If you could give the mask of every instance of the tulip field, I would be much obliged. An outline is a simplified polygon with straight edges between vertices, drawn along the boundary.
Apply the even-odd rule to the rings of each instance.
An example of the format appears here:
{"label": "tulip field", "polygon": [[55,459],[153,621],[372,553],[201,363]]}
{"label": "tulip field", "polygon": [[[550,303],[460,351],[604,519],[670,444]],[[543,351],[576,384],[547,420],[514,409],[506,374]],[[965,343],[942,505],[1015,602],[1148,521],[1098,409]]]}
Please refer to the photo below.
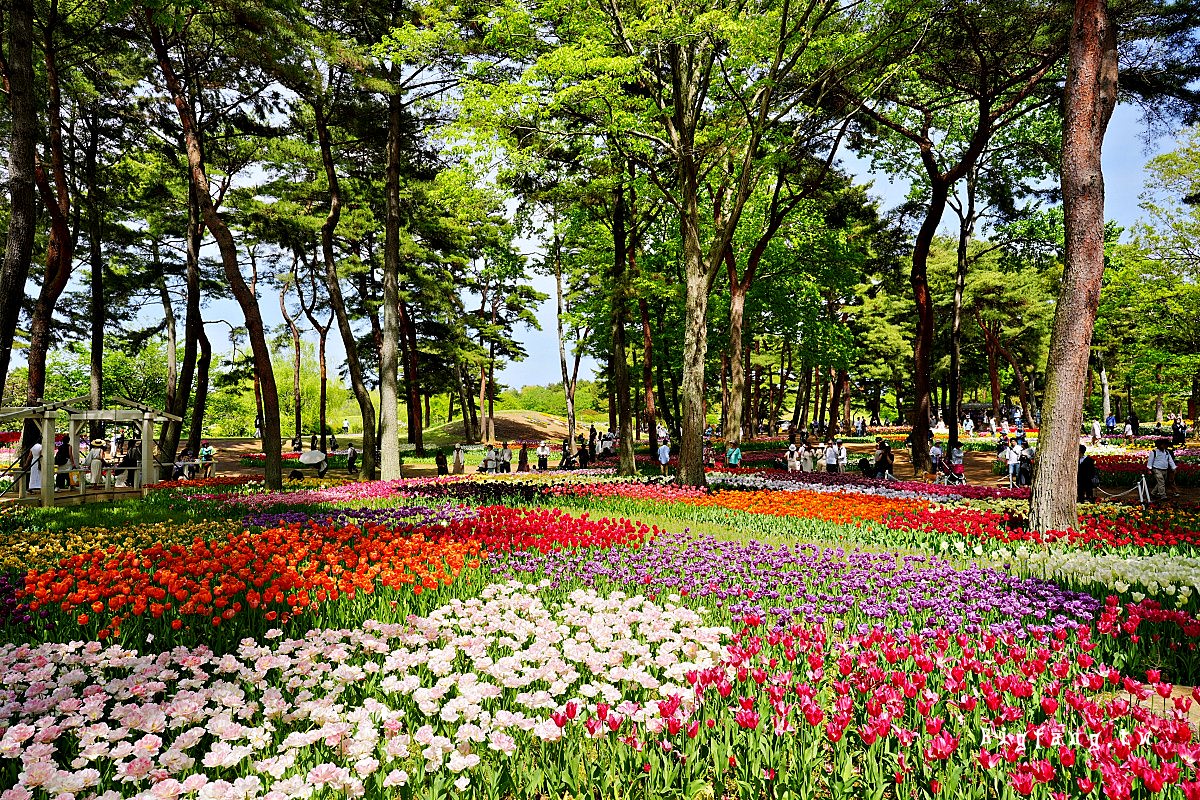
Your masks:
{"label": "tulip field", "polygon": [[161,484],[147,498],[93,511],[0,510],[0,800],[376,798],[558,800],[562,798],[1026,798],[1200,798],[1200,509],[1186,505],[1160,508],[1084,504],[1079,529],[1039,538],[1024,524],[1029,490],[778,472],[766,464],[710,473],[706,490],[654,478],[620,479],[607,470],[409,479],[387,482],[306,481],[279,493],[240,476]]}

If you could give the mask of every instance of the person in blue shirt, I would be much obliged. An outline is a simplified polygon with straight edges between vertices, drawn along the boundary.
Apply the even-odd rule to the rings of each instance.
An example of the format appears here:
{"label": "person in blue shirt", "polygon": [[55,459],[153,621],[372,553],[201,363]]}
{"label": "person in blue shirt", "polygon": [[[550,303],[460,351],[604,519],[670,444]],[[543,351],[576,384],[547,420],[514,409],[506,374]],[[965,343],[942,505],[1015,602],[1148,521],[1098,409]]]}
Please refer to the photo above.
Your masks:
{"label": "person in blue shirt", "polygon": [[742,458],[742,453],[739,446],[735,443],[727,449],[726,458],[726,464],[730,467],[738,467]]}

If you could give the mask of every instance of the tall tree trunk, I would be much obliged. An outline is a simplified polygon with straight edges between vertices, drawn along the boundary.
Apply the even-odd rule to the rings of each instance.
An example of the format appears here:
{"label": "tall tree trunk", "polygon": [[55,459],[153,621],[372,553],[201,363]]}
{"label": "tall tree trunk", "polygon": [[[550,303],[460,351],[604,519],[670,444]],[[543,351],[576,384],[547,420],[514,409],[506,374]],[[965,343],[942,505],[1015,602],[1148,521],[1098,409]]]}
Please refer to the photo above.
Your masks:
{"label": "tall tree trunk", "polygon": [[[1021,404],[1024,423],[1028,425],[1032,423],[1030,399],[1030,391],[1022,370],[1018,362],[996,333],[993,333],[996,349],[1002,355],[1012,368],[1017,382],[1019,403]],[[1082,402],[1083,394],[1081,385],[1079,393]]]}
{"label": "tall tree trunk", "polygon": [[811,368],[804,364],[802,368],[803,372],[798,383],[789,432],[789,442],[795,445],[800,429],[806,427],[807,407],[807,392],[811,382]]}
{"label": "tall tree trunk", "polygon": [[[98,113],[93,113],[86,165],[89,252],[90,328],[89,369],[89,394],[91,409],[102,409],[104,374],[104,330],[106,317],[104,264],[101,238],[102,220],[97,172],[97,157],[100,122]],[[168,353],[167,411],[172,408],[176,385],[174,351]],[[169,344],[175,337],[175,320],[173,312],[167,316]],[[169,308],[170,302],[164,277],[161,286],[165,300],[164,311]],[[99,435],[97,423],[92,423],[91,439]],[[152,243],[157,261],[157,239]]]}
{"label": "tall tree trunk", "polygon": [[[176,394],[178,390],[177,337],[177,330],[176,317],[167,284],[165,275],[160,275],[159,285],[160,299],[163,307],[165,326],[167,357],[167,376],[165,398],[165,407],[169,409],[176,407]],[[156,239],[152,244],[155,262],[157,259],[158,243]]]}
{"label": "tall tree trunk", "polygon": [[1188,418],[1193,420],[1197,430],[1200,431],[1200,371],[1194,375],[1193,374],[1191,392],[1188,402]]}
{"label": "tall tree trunk", "polygon": [[301,339],[299,329],[286,306],[286,291],[287,287],[286,283],[281,286],[279,298],[280,311],[291,334],[293,354],[293,396],[294,436],[296,440],[303,440],[301,386]]}
{"label": "tall tree trunk", "polygon": [[843,371],[838,371],[833,374],[832,385],[832,395],[829,406],[829,416],[828,437],[835,437],[838,433],[839,414],[841,405],[843,388]]}
{"label": "tall tree trunk", "polygon": [[968,171],[966,179],[966,199],[959,209],[959,230],[952,310],[951,335],[950,394],[952,408],[949,414],[949,450],[958,445],[960,434],[959,427],[962,416],[961,402],[962,388],[961,361],[961,345],[962,309],[966,275],[968,267],[968,249],[974,226],[975,216],[975,169]]}
{"label": "tall tree trunk", "polygon": [[741,442],[746,428],[753,427],[753,409],[746,408],[747,379],[746,356],[744,349],[744,311],[747,290],[737,279],[735,261],[732,252],[726,252],[727,271],[730,276],[729,347],[728,357],[730,374],[726,422],[724,430],[727,443],[731,445]]}
{"label": "tall tree trunk", "polygon": [[654,381],[653,376],[653,363],[654,359],[653,342],[648,309],[648,305],[644,298],[639,297],[638,304],[641,322],[643,346],[642,365],[642,373],[644,408],[644,421],[648,431],[650,449],[652,453],[656,453],[658,447]]}
{"label": "tall tree trunk", "polygon": [[363,426],[361,476],[367,480],[374,479],[376,466],[375,451],[375,411],[370,392],[365,383],[355,335],[348,316],[337,271],[334,247],[334,236],[341,214],[340,184],[333,158],[331,140],[323,106],[318,102],[313,102],[315,125],[330,196],[330,208],[321,228],[321,248],[325,269],[325,286],[330,304],[334,312],[345,351],[347,369],[359,408]]}
{"label": "tall tree trunk", "polygon": [[495,344],[494,342],[489,345],[488,375],[487,414],[488,432],[489,440],[496,441],[494,416],[495,386],[494,376],[495,368]]}
{"label": "tall tree trunk", "polygon": [[848,374],[846,370],[841,370],[842,396],[842,401],[843,405],[842,414],[842,425],[843,429],[846,433],[850,433],[851,398]]}
{"label": "tall tree trunk", "polygon": [[[612,341],[610,350],[615,397],[618,437],[618,461],[617,474],[629,476],[636,474],[630,398],[630,383],[625,328],[627,284],[626,280],[627,262],[629,258],[627,234],[627,209],[625,187],[623,181],[618,181],[613,190],[613,230],[614,252],[611,295],[611,323]],[[610,412],[613,405],[610,400]]]}
{"label": "tall tree trunk", "polygon": [[179,422],[170,421],[163,426],[160,450],[165,458],[173,459],[178,449],[188,405],[191,400],[193,378],[196,374],[198,353],[201,337],[207,342],[201,311],[200,252],[204,228],[200,218],[199,207],[189,174],[188,211],[185,245],[185,288],[184,355],[175,392],[175,405],[168,411],[181,418]]}
{"label": "tall tree trunk", "polygon": [[[755,400],[755,390],[760,377],[752,364],[751,354],[754,344],[754,338],[751,331],[745,329],[744,334],[750,346],[745,347],[742,354],[744,380],[741,392],[735,387],[730,391],[741,395],[743,404],[742,423],[741,427],[743,435],[746,439],[753,439],[756,431],[757,413],[757,406]],[[743,321],[743,328],[746,327]]]}
{"label": "tall tree trunk", "polygon": [[423,422],[420,408],[422,395],[419,374],[419,355],[415,323],[413,321],[411,311],[406,302],[401,300],[398,305],[398,324],[400,329],[401,355],[405,383],[408,426],[407,441],[414,446],[417,453],[423,453]]}
{"label": "tall tree trunk", "polygon": [[[192,409],[191,423],[189,427],[189,434],[188,445],[193,454],[198,453],[203,437],[203,424],[206,407],[212,353],[211,344],[202,325],[198,329],[197,347],[199,351],[196,369],[196,386]],[[169,453],[163,453],[169,458],[174,456]]]}
{"label": "tall tree trunk", "polygon": [[186,153],[199,204],[202,219],[218,246],[226,279],[243,312],[263,400],[264,442],[264,477],[266,486],[271,489],[282,488],[282,469],[278,394],[263,322],[257,298],[247,285],[240,271],[235,241],[228,227],[216,209],[211,197],[192,110],[174,68],[152,11],[147,10],[146,15],[152,45],[168,90],[176,106],[184,136]]}
{"label": "tall tree trunk", "polygon": [[707,314],[711,280],[705,269],[699,247],[698,231],[691,230],[692,226],[685,226],[684,239],[685,292],[684,313],[684,342],[682,384],[682,426],[678,474],[679,484],[687,486],[705,486],[703,457],[703,434],[706,424],[706,403],[705,364],[707,356]]}
{"label": "tall tree trunk", "polygon": [[[74,237],[70,222],[71,207],[70,188],[66,174],[60,78],[56,60],[55,30],[58,24],[56,5],[52,4],[50,18],[45,22],[43,47],[48,91],[47,115],[50,162],[50,177],[42,165],[35,167],[35,178],[44,203],[50,215],[50,230],[47,245],[44,277],[31,317],[29,343],[27,354],[28,406],[43,403],[46,381],[46,364],[51,342],[53,316],[57,303],[68,282],[73,266]],[[24,447],[29,447],[41,437],[32,422],[26,421]]]}
{"label": "tall tree trunk", "polygon": [[[399,238],[401,219],[399,190],[402,147],[403,108],[401,95],[394,91],[389,97],[389,112],[385,192],[386,196],[385,245],[383,264],[382,331],[383,340],[380,352],[380,385],[381,425],[380,430],[381,478],[387,481],[401,477],[400,464],[398,422],[398,358],[400,333],[399,316]],[[420,407],[413,409],[410,401],[408,412],[410,422],[414,413],[420,414]]]}
{"label": "tall tree trunk", "polygon": [[816,419],[819,429],[823,431],[825,438],[828,438],[832,432],[830,428],[826,423],[827,418],[826,414],[828,401],[832,391],[832,367],[831,370],[831,377],[827,381],[823,373],[821,375],[821,390],[819,398],[819,408],[816,414]]}
{"label": "tall tree trunk", "polygon": [[778,435],[778,424],[786,392],[788,376],[791,370],[790,341],[785,339],[781,347],[780,375],[779,392],[772,392],[772,403],[770,419],[771,435]]}
{"label": "tall tree trunk", "polygon": [[10,200],[8,227],[3,262],[0,268],[0,367],[0,399],[3,396],[32,257],[37,217],[35,186],[35,154],[38,130],[33,63],[33,0],[12,0],[7,23],[8,43],[6,85],[11,136],[9,155],[8,185]]}
{"label": "tall tree trunk", "polygon": [[578,372],[582,354],[582,343],[577,343],[577,349],[574,358],[574,368],[569,370],[563,319],[566,311],[562,277],[561,240],[556,231],[552,245],[555,270],[556,292],[556,326],[559,357],[567,420],[568,440],[574,444],[577,426],[575,406],[575,400]]}
{"label": "tall tree trunk", "polygon": [[1033,478],[1030,513],[1030,526],[1041,533],[1077,527],[1076,484],[1078,464],[1078,437],[1082,419],[1082,392],[1104,271],[1104,189],[1101,156],[1104,135],[1116,103],[1118,71],[1116,26],[1109,19],[1106,0],[1076,0],[1069,47],[1062,154],[1062,187],[1065,233],[1065,266],[1050,344],[1045,385],[1043,424],[1039,435],[1039,463]]}
{"label": "tall tree trunk", "polygon": [[917,236],[912,257],[910,280],[916,311],[916,333],[914,343],[914,412],[912,438],[913,450],[921,461],[927,460],[930,442],[931,382],[934,331],[933,302],[928,280],[928,261],[930,250],[947,203],[949,185],[943,178],[931,176],[930,199],[925,218]]}
{"label": "tall tree trunk", "polygon": [[317,278],[315,265],[311,265],[301,250],[298,255],[305,265],[312,291],[311,303],[305,301],[302,281],[297,277],[296,285],[298,297],[301,308],[318,337],[319,397],[318,410],[318,425],[321,452],[328,453],[327,439],[328,429],[327,413],[328,393],[328,376],[327,353],[328,334],[334,323],[334,317],[331,313],[323,325],[315,313],[318,302]]}
{"label": "tall tree trunk", "polygon": [[1162,380],[1162,364],[1155,365],[1155,381],[1160,390],[1156,392],[1155,405],[1155,421],[1157,425],[1161,425],[1164,420],[1164,396],[1161,390]]}
{"label": "tall tree trunk", "polygon": [[1103,354],[1098,358],[1099,376],[1101,385],[1102,399],[1102,413],[1103,417],[1106,422],[1111,413],[1111,404],[1110,385]]}
{"label": "tall tree trunk", "polygon": [[328,452],[327,439],[328,427],[327,416],[327,391],[328,383],[327,360],[327,340],[328,329],[318,329],[318,341],[319,387],[319,418],[320,448],[322,452]]}
{"label": "tall tree trunk", "polygon": [[486,413],[488,396],[487,385],[488,371],[486,363],[480,363],[479,392],[478,398],[480,417],[479,437],[481,442],[487,443],[492,441],[488,428],[491,421]]}
{"label": "tall tree trunk", "polygon": [[464,438],[467,444],[478,441],[477,434],[479,426],[478,416],[472,393],[467,390],[467,384],[462,365],[456,361],[455,366],[456,381],[460,404],[463,410],[464,430]]}

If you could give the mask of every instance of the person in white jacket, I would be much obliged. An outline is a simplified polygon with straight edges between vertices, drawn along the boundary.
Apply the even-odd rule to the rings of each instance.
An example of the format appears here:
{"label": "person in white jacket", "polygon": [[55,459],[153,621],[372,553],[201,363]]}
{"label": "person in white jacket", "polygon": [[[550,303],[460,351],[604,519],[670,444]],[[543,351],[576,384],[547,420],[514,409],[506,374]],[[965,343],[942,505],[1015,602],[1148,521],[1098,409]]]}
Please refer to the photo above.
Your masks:
{"label": "person in white jacket", "polygon": [[833,473],[838,471],[838,449],[833,440],[829,440],[826,444],[824,452],[824,459],[827,473]]}
{"label": "person in white jacket", "polygon": [[1166,500],[1167,494],[1168,475],[1177,468],[1173,455],[1167,448],[1170,440],[1164,439],[1158,439],[1155,448],[1148,454],[1147,469],[1153,477],[1153,485],[1151,491],[1151,498],[1157,500]]}

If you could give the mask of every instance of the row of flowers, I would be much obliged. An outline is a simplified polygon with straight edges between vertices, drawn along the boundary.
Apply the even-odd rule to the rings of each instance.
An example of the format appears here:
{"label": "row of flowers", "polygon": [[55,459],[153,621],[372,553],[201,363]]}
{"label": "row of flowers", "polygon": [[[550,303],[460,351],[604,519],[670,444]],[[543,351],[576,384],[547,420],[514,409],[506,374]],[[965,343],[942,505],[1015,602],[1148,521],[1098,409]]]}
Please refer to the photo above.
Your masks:
{"label": "row of flowers", "polygon": [[886,518],[883,522],[888,528],[980,543],[986,546],[1019,542],[1051,543],[1097,550],[1120,548],[1136,548],[1151,551],[1167,548],[1200,548],[1200,516],[1197,512],[1165,508],[1142,509],[1137,507],[1095,507],[1080,516],[1080,529],[1042,534],[1029,528],[1025,514],[992,511],[988,509],[934,506],[929,508],[904,511]]}
{"label": "row of flowers", "polygon": [[1098,593],[1113,592],[1131,597],[1137,603],[1149,597],[1179,608],[1185,608],[1200,591],[1200,558],[1161,553],[1142,556],[1116,554],[1075,549],[1064,550],[1019,546],[1011,552],[1005,551],[996,554],[1015,569],[1061,583],[1079,586]]}
{"label": "row of flowers", "polygon": [[414,597],[450,586],[466,568],[473,575],[483,553],[517,550],[548,552],[565,548],[636,547],[659,530],[622,519],[588,519],[552,509],[489,507],[468,512],[462,509],[350,509],[293,516],[250,517],[248,529],[237,528],[213,539],[197,538],[189,542],[157,542],[144,548],[92,550],[66,556],[54,568],[28,571],[15,594],[37,626],[15,632],[23,637],[107,639],[113,637],[142,641],[147,634],[156,636],[163,647],[178,642],[215,641],[227,644],[271,626],[291,622],[299,629],[314,622],[314,616],[349,618],[399,604],[412,605]]}
{"label": "row of flowers", "polygon": [[[202,647],[151,655],[112,646],[61,644],[0,648],[5,684],[0,691],[0,779],[11,787],[5,800],[95,794],[163,800],[186,797],[288,800],[323,792],[346,795],[481,798],[694,796],[702,786],[732,786],[743,797],[1109,797],[1197,798],[1200,751],[1186,718],[1193,702],[1153,670],[1135,678],[1104,664],[1095,654],[1108,635],[1069,622],[1019,635],[983,627],[974,633],[937,628],[908,632],[879,626],[837,637],[820,624],[767,625],[756,612],[711,615],[676,596],[657,601],[620,592],[556,591],[514,582],[487,586],[474,598],[456,600],[400,624],[373,622],[286,640],[277,629],[221,658]],[[1102,623],[1116,636],[1127,620],[1111,605]]]}

